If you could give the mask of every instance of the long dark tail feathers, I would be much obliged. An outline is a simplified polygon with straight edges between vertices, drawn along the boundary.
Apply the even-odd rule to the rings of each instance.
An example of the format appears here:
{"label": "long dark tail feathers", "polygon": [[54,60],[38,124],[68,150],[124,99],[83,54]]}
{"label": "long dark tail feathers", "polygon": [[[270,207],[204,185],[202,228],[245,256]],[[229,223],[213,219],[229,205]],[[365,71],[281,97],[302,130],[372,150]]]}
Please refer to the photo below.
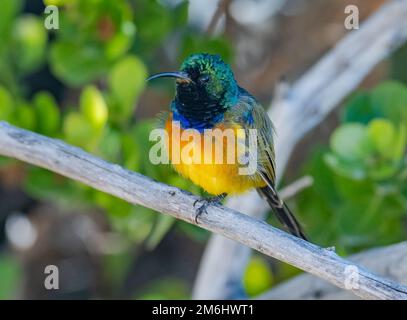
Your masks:
{"label": "long dark tail feathers", "polygon": [[308,239],[303,230],[303,229],[298,221],[289,209],[285,204],[278,196],[274,189],[269,186],[265,187],[256,189],[260,195],[266,200],[276,215],[278,219],[288,230],[292,234],[298,237],[308,241]]}

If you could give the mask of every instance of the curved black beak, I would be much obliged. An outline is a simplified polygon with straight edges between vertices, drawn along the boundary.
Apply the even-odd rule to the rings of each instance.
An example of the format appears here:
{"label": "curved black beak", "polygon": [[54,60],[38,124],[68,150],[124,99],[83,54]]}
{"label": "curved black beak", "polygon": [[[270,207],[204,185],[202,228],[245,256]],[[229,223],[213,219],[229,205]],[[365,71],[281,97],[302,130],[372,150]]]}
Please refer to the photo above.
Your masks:
{"label": "curved black beak", "polygon": [[192,80],[193,79],[189,78],[188,74],[184,72],[163,72],[151,76],[145,81],[148,81],[159,78],[166,77],[171,77],[175,78],[180,79],[187,82],[191,82]]}

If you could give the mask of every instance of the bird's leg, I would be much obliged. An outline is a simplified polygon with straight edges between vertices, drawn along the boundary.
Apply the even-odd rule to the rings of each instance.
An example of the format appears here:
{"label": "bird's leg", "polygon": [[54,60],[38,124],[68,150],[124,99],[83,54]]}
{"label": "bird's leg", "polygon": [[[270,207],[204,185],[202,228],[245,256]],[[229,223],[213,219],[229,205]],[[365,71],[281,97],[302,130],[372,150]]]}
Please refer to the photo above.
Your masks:
{"label": "bird's leg", "polygon": [[210,198],[204,199],[199,199],[194,202],[194,207],[195,207],[197,203],[201,203],[201,206],[198,207],[196,211],[195,220],[196,223],[198,223],[198,217],[203,213],[205,213],[206,215],[207,211],[206,210],[209,205],[216,204],[221,204],[222,200],[228,195],[226,193],[222,193],[222,194]]}

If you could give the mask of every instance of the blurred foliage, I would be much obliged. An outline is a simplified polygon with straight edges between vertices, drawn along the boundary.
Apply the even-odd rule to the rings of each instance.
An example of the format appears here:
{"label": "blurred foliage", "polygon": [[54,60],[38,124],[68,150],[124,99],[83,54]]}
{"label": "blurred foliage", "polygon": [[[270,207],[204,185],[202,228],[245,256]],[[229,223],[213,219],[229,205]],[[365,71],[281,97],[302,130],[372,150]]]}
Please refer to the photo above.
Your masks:
{"label": "blurred foliage", "polygon": [[[331,135],[329,146],[316,146],[303,168],[301,174],[313,176],[314,184],[297,195],[290,207],[300,215],[306,230],[313,242],[324,247],[335,247],[339,254],[346,255],[377,246],[400,242],[407,238],[407,120],[407,85],[394,81],[387,81],[368,92],[360,91],[349,98],[342,109],[341,122]],[[249,296],[255,296],[272,286],[302,272],[286,263],[274,263],[272,276],[265,258],[255,254],[249,263],[243,282]]]}
{"label": "blurred foliage", "polygon": [[[231,44],[222,36],[212,37],[197,33],[187,25],[188,1],[182,1],[175,7],[165,5],[165,1],[149,0],[44,0],[44,5],[58,5],[60,30],[47,30],[43,25],[45,16],[23,13],[24,0],[1,0],[0,25],[0,119],[45,135],[65,140],[105,159],[169,184],[198,193],[199,189],[173,172],[169,166],[153,166],[147,156],[150,146],[148,136],[155,124],[154,120],[135,117],[135,111],[145,86],[147,75],[178,64],[188,55],[194,52],[220,53],[226,61],[232,62],[233,52]],[[321,145],[306,162],[302,173],[314,176],[315,185],[298,195],[292,209],[301,213],[306,228],[314,242],[326,246],[335,245],[340,253],[350,253],[373,246],[392,243],[406,238],[404,223],[407,210],[407,163],[405,153],[407,141],[407,90],[405,84],[389,81],[368,92],[358,92],[346,103],[341,124],[331,136],[329,147]],[[130,204],[47,171],[34,167],[27,167],[22,188],[35,199],[56,202],[62,206],[81,209],[99,208],[105,211],[114,230],[126,237],[131,244],[142,244],[149,249],[156,247],[175,222],[171,217],[153,214],[151,210]],[[297,269],[284,264],[271,269],[266,259],[255,254],[247,268],[243,283],[248,294],[255,295],[275,284],[298,273]],[[166,299],[187,298],[189,289],[183,279],[168,277],[154,280],[137,293],[136,298]],[[0,278],[8,280],[0,285],[0,298],[10,298],[21,276],[17,261],[3,253],[0,257]],[[110,282],[118,289],[123,282],[132,260],[127,252],[106,256],[105,271]],[[63,83],[63,97],[52,90],[34,91],[26,78],[48,68],[54,80]],[[406,46],[392,57],[392,77],[406,83]],[[176,225],[177,230],[198,241],[207,239],[207,232],[194,226],[181,222]],[[3,169],[16,164],[12,160],[0,158],[0,165]]]}
{"label": "blurred foliage", "polygon": [[[178,43],[176,65],[193,50],[223,53],[226,60],[231,60],[231,46],[222,38],[208,39],[187,26],[188,2],[183,0],[175,7],[168,7],[164,2],[152,0],[44,0],[44,5],[56,5],[59,9],[59,30],[44,29],[44,16],[22,13],[25,2],[21,0],[2,0],[0,18],[0,109],[0,118],[18,126],[69,142],[112,162],[117,163],[158,180],[198,193],[199,189],[178,176],[169,166],[153,166],[146,156],[150,147],[148,136],[155,124],[153,120],[135,118],[135,111],[148,73],[158,71],[171,61],[163,61],[161,53],[167,43]],[[146,247],[152,249],[157,245],[173,225],[173,218],[154,214],[148,209],[130,204],[39,168],[28,167],[23,185],[25,191],[35,198],[44,199],[70,207],[75,206],[79,209],[95,207],[105,210],[114,230],[121,233],[134,244],[145,243]],[[23,80],[29,75],[41,70],[46,66],[51,70],[52,75],[64,85],[64,99],[57,98],[52,91],[41,91],[28,94],[30,90]],[[113,261],[130,261],[112,256],[106,266],[112,265],[112,277],[119,278],[126,266]],[[204,238],[201,230],[187,227],[178,229],[199,240]],[[3,168],[9,166],[13,161],[2,158],[0,164]],[[73,92],[78,93],[76,99],[69,96]]]}
{"label": "blurred foliage", "polygon": [[324,246],[335,245],[339,252],[349,254],[369,247],[388,244],[407,239],[405,224],[407,216],[407,160],[406,156],[407,138],[407,86],[397,82],[385,82],[369,92],[359,92],[350,98],[343,110],[342,123],[331,135],[329,148],[319,146],[305,166],[304,173],[314,177],[314,185],[299,195],[297,199],[297,211],[301,213],[312,238],[315,242]]}
{"label": "blurred foliage", "polygon": [[[150,62],[157,65],[150,57],[160,50],[166,41],[170,41],[181,32],[179,57],[183,57],[193,51],[222,51],[230,60],[231,52],[229,44],[223,39],[207,39],[201,36],[194,37],[194,31],[186,27],[188,2],[182,2],[171,10],[160,2],[149,0],[130,1],[90,0],[84,1],[44,0],[45,5],[59,5],[59,30],[48,30],[52,37],[48,36],[41,17],[30,14],[21,14],[23,0],[3,0],[2,5],[0,36],[4,40],[0,52],[0,118],[14,124],[52,137],[56,137],[83,148],[113,162],[120,163],[129,169],[141,172],[156,179],[187,189],[198,190],[179,177],[168,167],[159,167],[151,165],[146,157],[150,146],[148,136],[155,123],[149,120],[136,119],[134,115],[138,100],[144,88]],[[108,212],[114,226],[137,242],[143,241],[148,238],[148,247],[153,248],[171,227],[173,220],[168,217],[149,214],[150,210],[130,205],[112,197],[79,185],[38,168],[29,168],[25,184],[26,190],[35,197],[51,199],[63,203],[76,203],[103,208]],[[49,64],[52,72],[65,86],[79,91],[79,98],[77,102],[62,108],[49,91],[37,92],[28,100],[24,93],[26,89],[18,85],[24,76],[41,68],[45,64]]]}

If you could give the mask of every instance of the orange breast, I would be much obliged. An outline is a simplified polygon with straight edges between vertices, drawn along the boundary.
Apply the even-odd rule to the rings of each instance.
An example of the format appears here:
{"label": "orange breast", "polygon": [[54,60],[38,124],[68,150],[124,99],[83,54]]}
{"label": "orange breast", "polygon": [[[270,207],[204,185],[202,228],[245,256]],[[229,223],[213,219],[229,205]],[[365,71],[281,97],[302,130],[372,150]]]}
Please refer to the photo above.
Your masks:
{"label": "orange breast", "polygon": [[253,175],[244,175],[238,170],[243,166],[238,162],[242,155],[237,146],[241,129],[239,126],[230,127],[226,127],[222,124],[214,127],[211,135],[200,134],[197,130],[183,130],[180,126],[178,122],[173,122],[171,116],[167,121],[165,127],[169,138],[168,141],[167,151],[171,162],[176,171],[210,193],[216,195],[224,193],[231,194],[241,193],[252,188],[265,186],[264,182],[257,174]]}

